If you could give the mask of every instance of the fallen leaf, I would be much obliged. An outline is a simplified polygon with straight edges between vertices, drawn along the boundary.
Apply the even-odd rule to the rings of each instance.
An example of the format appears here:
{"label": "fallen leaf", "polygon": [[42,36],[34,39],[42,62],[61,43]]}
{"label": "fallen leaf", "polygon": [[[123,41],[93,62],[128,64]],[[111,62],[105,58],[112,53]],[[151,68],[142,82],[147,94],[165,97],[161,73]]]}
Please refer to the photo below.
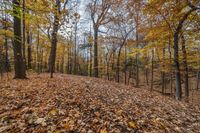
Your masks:
{"label": "fallen leaf", "polygon": [[58,112],[54,109],[50,111],[49,114],[50,115],[51,115],[55,116],[57,113]]}
{"label": "fallen leaf", "polygon": [[46,124],[46,120],[43,118],[38,118],[34,123],[39,125],[39,124],[43,126],[44,126],[48,125]]}
{"label": "fallen leaf", "polygon": [[93,113],[98,117],[100,117],[100,113],[98,112]]}
{"label": "fallen leaf", "polygon": [[133,129],[137,128],[137,123],[132,121],[130,122],[128,122],[129,127],[133,128]]}
{"label": "fallen leaf", "polygon": [[101,133],[107,133],[106,127],[105,127],[101,129],[100,132]]}

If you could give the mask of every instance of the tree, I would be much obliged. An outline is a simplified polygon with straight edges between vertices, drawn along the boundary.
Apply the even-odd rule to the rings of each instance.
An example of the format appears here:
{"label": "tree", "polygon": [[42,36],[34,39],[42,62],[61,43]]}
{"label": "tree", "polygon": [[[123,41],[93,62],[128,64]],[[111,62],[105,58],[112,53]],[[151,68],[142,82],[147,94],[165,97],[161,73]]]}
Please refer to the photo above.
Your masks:
{"label": "tree", "polygon": [[[139,0],[135,0],[135,1],[130,0],[127,4],[128,4],[129,15],[131,18],[132,20],[133,18],[133,22],[135,26],[135,36],[136,44],[136,48],[139,48],[139,43],[141,42],[139,42],[141,37],[139,36],[141,36],[139,32],[140,26],[142,23],[143,17],[142,10],[143,12],[142,3],[144,1]],[[136,87],[139,87],[140,78],[139,77],[139,53],[136,53],[135,57],[136,75]]]}
{"label": "tree", "polygon": [[97,77],[98,77],[99,73],[98,66],[98,35],[100,26],[104,25],[110,22],[111,20],[112,19],[108,18],[108,14],[109,10],[111,7],[111,1],[109,0],[92,0],[92,1],[88,6],[91,18],[93,23],[94,37],[94,76]]}
{"label": "tree", "polygon": [[187,3],[187,4],[190,8],[183,16],[179,21],[177,27],[175,28],[174,37],[174,60],[175,68],[176,84],[176,98],[177,100],[181,100],[182,96],[181,95],[182,92],[181,81],[180,66],[179,61],[179,36],[182,29],[183,25],[185,21],[191,13],[198,9],[200,9],[200,8],[198,8],[191,4],[192,3],[188,0]]}
{"label": "tree", "polygon": [[[158,28],[153,32],[158,31],[161,33],[162,33],[165,31],[161,32],[160,31],[164,26],[167,28],[169,36],[167,37],[169,38],[168,40],[172,40],[170,39],[173,38],[173,42],[174,58],[173,57],[175,71],[176,87],[176,98],[177,100],[181,100],[182,96],[181,76],[181,74],[179,52],[179,43],[180,37],[183,32],[184,29],[183,29],[185,21],[187,21],[188,17],[194,12],[200,8],[192,4],[197,4],[198,2],[186,0],[182,1],[178,1],[174,2],[170,1],[148,1],[148,5],[147,3],[146,6],[148,11],[146,12],[150,12],[150,16],[149,19],[158,24],[156,25],[162,25],[161,29],[158,29]],[[164,37],[164,34],[160,34],[160,37],[158,38],[162,38],[163,35]],[[171,57],[171,50],[169,50],[170,54],[170,59]],[[169,45],[170,44],[172,43],[169,41]],[[187,92],[186,90],[186,95],[188,95]],[[187,84],[186,87],[187,89]],[[154,20],[153,18],[154,16]]]}
{"label": "tree", "polygon": [[25,63],[23,59],[22,52],[22,45],[21,28],[21,15],[20,4],[20,0],[13,0],[13,5],[14,21],[14,41],[13,45],[14,53],[14,62],[15,74],[14,78],[19,79],[24,79],[26,78],[26,74]]}
{"label": "tree", "polygon": [[[56,57],[57,41],[57,35],[60,25],[61,27],[61,23],[62,17],[65,21],[65,16],[68,11],[66,10],[66,6],[68,2],[68,0],[66,0],[62,3],[62,1],[60,0],[56,0],[55,4],[54,2],[53,5],[53,12],[54,16],[53,29],[51,36],[51,49],[49,59],[49,65],[50,77],[53,78],[53,74],[55,70],[55,63]],[[62,10],[61,6],[63,3],[63,8]]]}

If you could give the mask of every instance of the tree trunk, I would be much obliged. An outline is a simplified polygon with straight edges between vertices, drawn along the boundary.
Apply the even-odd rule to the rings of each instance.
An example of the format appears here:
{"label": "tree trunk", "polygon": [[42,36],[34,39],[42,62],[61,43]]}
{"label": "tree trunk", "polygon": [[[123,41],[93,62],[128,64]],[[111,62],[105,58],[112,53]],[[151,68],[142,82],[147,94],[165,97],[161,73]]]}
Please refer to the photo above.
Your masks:
{"label": "tree trunk", "polygon": [[28,69],[32,69],[31,60],[32,62],[31,53],[32,55],[31,42],[31,36],[29,30],[27,33],[27,42],[28,46],[27,50],[28,60]]}
{"label": "tree trunk", "polygon": [[60,62],[59,59],[56,63],[56,72],[60,72]]}
{"label": "tree trunk", "polygon": [[67,50],[67,74],[70,74],[70,55],[71,57],[70,53],[71,49],[70,51],[70,43],[68,43]]}
{"label": "tree trunk", "polygon": [[162,81],[162,94],[164,94],[165,88],[165,46],[163,49],[163,66],[162,64],[163,69],[161,73]]}
{"label": "tree trunk", "polygon": [[124,44],[122,45],[121,45],[118,53],[117,62],[117,67],[116,74],[117,78],[116,76],[117,80],[118,84],[120,81],[120,62],[121,50]]}
{"label": "tree trunk", "polygon": [[[139,78],[139,59],[138,58],[139,54],[137,52],[136,54],[136,58],[135,56],[136,60],[136,87],[140,86],[139,85],[139,81],[140,83]],[[138,40],[139,42],[138,28],[138,24],[136,27],[136,44],[137,42],[136,46],[138,49],[139,44]],[[137,21],[137,23],[138,23],[138,22]]]}
{"label": "tree trunk", "polygon": [[109,73],[110,68],[109,70],[110,64],[110,59],[112,55],[112,54],[108,57],[109,54],[107,54],[106,57],[106,69],[105,67],[106,70],[107,80],[110,80],[110,71]]}
{"label": "tree trunk", "polygon": [[[170,92],[172,95],[173,91],[173,84],[172,81],[173,83],[173,78],[172,67],[170,66]],[[170,65],[173,65],[172,64],[172,58],[171,45],[171,37],[169,36],[168,48],[170,61]]]}
{"label": "tree trunk", "polygon": [[38,74],[40,73],[39,68],[39,51],[40,37],[39,28],[38,26],[37,39],[36,52],[36,70]]}
{"label": "tree trunk", "polygon": [[181,36],[182,42],[182,46],[183,60],[184,73],[185,83],[185,96],[187,100],[189,97],[189,82],[188,69],[187,54],[187,52],[185,46],[185,39],[183,35]]}
{"label": "tree trunk", "polygon": [[154,49],[152,49],[152,57],[151,70],[151,92],[153,90],[154,78]]}
{"label": "tree trunk", "polygon": [[90,47],[90,63],[89,70],[90,68],[89,73],[90,77],[92,77],[92,47]]}
{"label": "tree trunk", "polygon": [[183,26],[183,24],[184,22],[193,11],[197,10],[197,8],[195,7],[191,7],[193,8],[189,10],[183,17],[179,22],[179,23],[175,31],[174,36],[174,60],[175,68],[176,84],[176,98],[177,100],[181,100],[182,96],[181,78],[180,70],[179,57],[179,34]]}
{"label": "tree trunk", "polygon": [[23,22],[22,26],[23,24],[23,39],[21,40],[23,40],[22,44],[23,48],[22,47],[23,51],[23,55],[22,53],[25,66],[25,70],[26,68],[26,50],[25,46],[26,38],[25,39],[26,35],[25,37],[26,29],[25,16],[25,0],[23,0],[23,6],[22,4],[23,8],[23,19],[22,24]]}
{"label": "tree trunk", "polygon": [[56,0],[56,4],[55,8],[56,10],[54,15],[54,19],[53,28],[51,42],[51,49],[49,59],[49,63],[50,77],[53,78],[53,74],[55,70],[55,62],[56,58],[57,42],[57,34],[59,27],[59,19],[58,15],[60,8],[61,5],[60,0]]}
{"label": "tree trunk", "polygon": [[60,66],[60,72],[63,73],[64,73],[64,69],[65,59],[65,46],[62,51],[62,56]]}
{"label": "tree trunk", "polygon": [[76,76],[77,72],[77,23],[76,21],[75,28],[75,37],[74,42],[75,46],[74,49],[74,63],[73,74],[75,74]]}
{"label": "tree trunk", "polygon": [[3,79],[3,51],[2,53],[3,49],[1,45],[0,47],[0,71],[1,79]]}
{"label": "tree trunk", "polygon": [[149,56],[147,52],[145,55],[145,66],[144,70],[145,80],[147,87],[149,84],[149,72],[148,63],[149,61],[148,56]]}
{"label": "tree trunk", "polygon": [[14,17],[14,41],[13,45],[14,53],[14,64],[15,74],[14,78],[19,79],[25,79],[26,77],[25,62],[24,64],[22,53],[22,45],[21,28],[21,13],[18,11],[20,7],[20,0],[13,0],[13,13],[15,14]]}
{"label": "tree trunk", "polygon": [[94,26],[94,76],[97,77],[99,76],[98,63],[98,30],[97,26]]}
{"label": "tree trunk", "polygon": [[41,49],[41,53],[40,62],[40,72],[43,72],[43,65],[44,67],[43,62],[43,49]]}
{"label": "tree trunk", "polygon": [[145,74],[146,84],[149,85],[149,77],[148,79],[149,75],[148,72],[149,74],[148,68],[145,68]]}
{"label": "tree trunk", "polygon": [[109,61],[107,61],[106,66],[107,79],[108,80],[110,80],[109,67]]}
{"label": "tree trunk", "polygon": [[72,48],[69,49],[69,56],[70,54],[69,58],[70,56],[69,61],[69,74],[72,74]]}
{"label": "tree trunk", "polygon": [[[8,56],[8,38],[5,32],[5,44],[4,42],[5,50],[5,71],[8,72],[10,71],[10,66]],[[6,27],[6,29],[7,29],[7,28]]]}
{"label": "tree trunk", "polygon": [[127,48],[125,43],[125,71],[124,69],[125,72],[125,76],[124,74],[125,81],[124,82],[126,86],[127,82]]}
{"label": "tree trunk", "polygon": [[196,85],[196,90],[200,89],[199,88],[200,76],[200,71],[197,72]]}
{"label": "tree trunk", "polygon": [[64,53],[61,60],[60,68],[60,72],[63,73],[64,73]]}
{"label": "tree trunk", "polygon": [[174,59],[175,69],[176,83],[176,98],[177,100],[181,100],[182,96],[182,92],[181,81],[180,66],[179,61],[179,49],[178,45],[179,41],[179,37],[178,37],[179,35],[177,31],[174,35]]}
{"label": "tree trunk", "polygon": [[[5,31],[5,41],[4,45],[5,49],[5,71],[8,72],[10,71],[10,67],[8,55],[8,37]],[[5,21],[4,30],[7,31],[8,29],[7,21],[8,22],[7,14],[5,11]],[[5,4],[5,10],[7,10],[7,6]]]}
{"label": "tree trunk", "polygon": [[[115,71],[115,63],[116,65],[115,59],[116,53],[115,52],[117,51],[114,51],[112,57],[112,67],[111,65],[112,71]],[[112,79],[114,80],[116,76],[114,75],[116,74],[112,74]]]}

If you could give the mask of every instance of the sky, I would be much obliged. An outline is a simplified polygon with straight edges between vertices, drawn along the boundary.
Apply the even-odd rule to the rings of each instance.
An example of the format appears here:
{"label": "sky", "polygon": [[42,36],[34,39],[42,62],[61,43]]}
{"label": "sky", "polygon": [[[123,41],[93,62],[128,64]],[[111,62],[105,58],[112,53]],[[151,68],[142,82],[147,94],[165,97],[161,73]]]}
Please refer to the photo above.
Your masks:
{"label": "sky", "polygon": [[86,13],[85,9],[86,11],[86,6],[88,2],[88,0],[80,0],[79,13],[82,17],[83,19],[85,16],[85,11]]}
{"label": "sky", "polygon": [[86,7],[89,2],[89,0],[80,0],[80,6],[78,8],[78,12],[80,15],[81,16],[80,20],[79,25],[85,29],[90,29],[90,18],[86,10]]}

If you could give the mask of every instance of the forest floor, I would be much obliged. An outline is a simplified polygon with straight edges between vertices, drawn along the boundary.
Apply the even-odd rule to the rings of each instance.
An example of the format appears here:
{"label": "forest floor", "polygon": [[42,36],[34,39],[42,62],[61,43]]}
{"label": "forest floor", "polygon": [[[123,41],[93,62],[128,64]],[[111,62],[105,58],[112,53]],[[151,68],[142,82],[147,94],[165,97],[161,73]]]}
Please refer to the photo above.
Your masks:
{"label": "forest floor", "polygon": [[171,133],[175,132],[186,133],[200,133],[200,106],[177,101],[172,98],[163,96],[155,92],[150,92],[147,90],[124,85],[108,81],[101,79],[69,75],[55,74],[54,78],[50,79],[48,74],[43,74],[39,75],[35,74],[28,74],[29,80],[0,79],[0,132],[53,132],[58,133],[62,132],[103,133],[129,133],[135,132],[139,133],[148,132],[156,133],[157,132],[162,133],[167,132]]}

